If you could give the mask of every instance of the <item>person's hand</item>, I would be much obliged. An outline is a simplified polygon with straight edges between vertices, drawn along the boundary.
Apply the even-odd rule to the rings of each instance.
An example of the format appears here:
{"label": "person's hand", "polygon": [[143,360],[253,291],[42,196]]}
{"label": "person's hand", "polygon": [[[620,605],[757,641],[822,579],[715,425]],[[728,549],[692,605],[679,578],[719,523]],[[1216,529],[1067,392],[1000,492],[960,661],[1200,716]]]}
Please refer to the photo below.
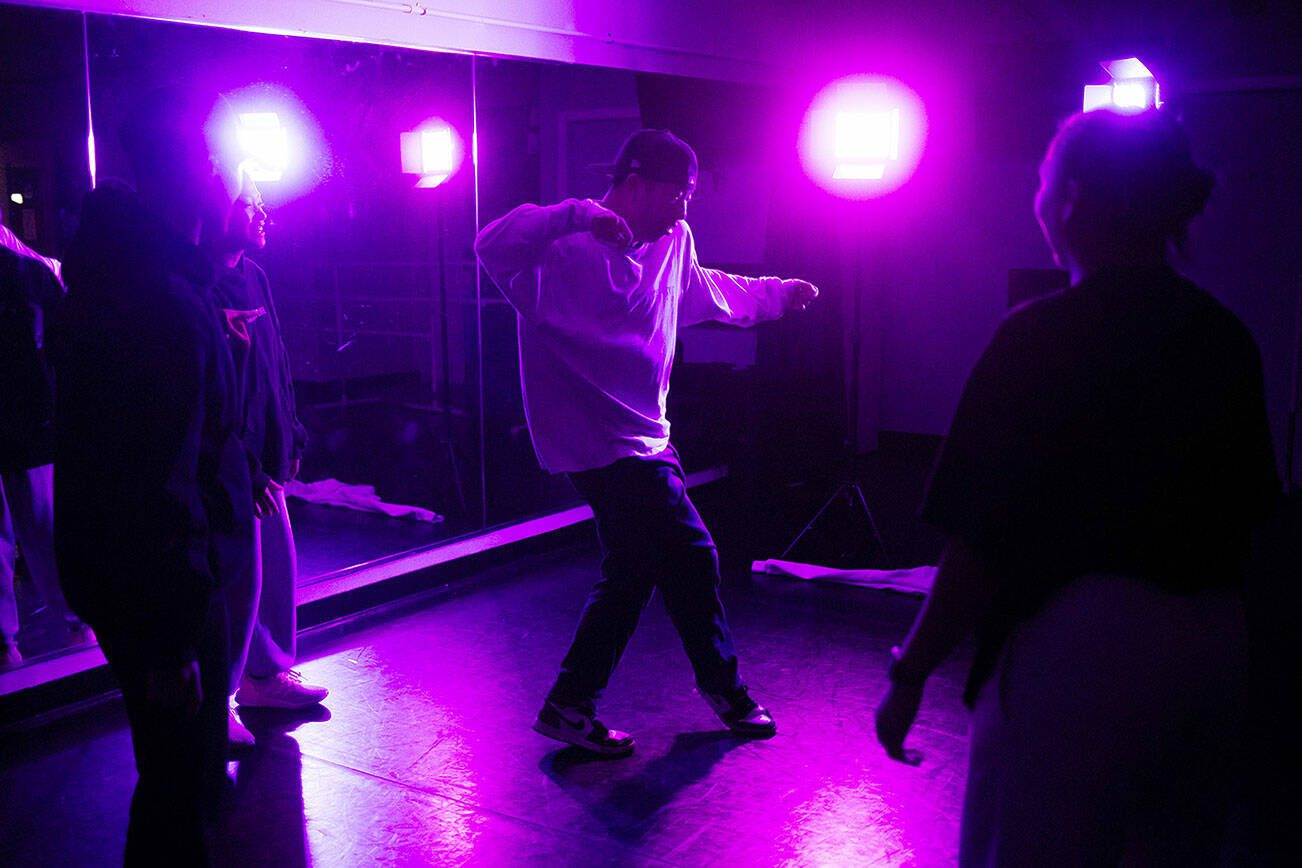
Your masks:
{"label": "person's hand", "polygon": [[594,217],[591,224],[591,232],[595,240],[621,248],[625,248],[632,244],[633,234],[626,221],[621,217],[613,212],[605,212]]}
{"label": "person's hand", "polygon": [[923,756],[921,752],[904,748],[904,741],[913,724],[920,706],[924,683],[909,684],[893,682],[877,708],[875,716],[875,727],[878,740],[890,758],[914,766],[921,763]]}
{"label": "person's hand", "polygon": [[819,296],[819,289],[808,281],[797,279],[788,279],[783,281],[783,288],[786,294],[786,310],[804,311]]}
{"label": "person's hand", "polygon": [[164,708],[183,711],[189,718],[198,715],[203,699],[203,693],[200,678],[199,662],[193,660],[179,667],[146,672],[146,701],[154,705]]}
{"label": "person's hand", "polygon": [[247,310],[233,309],[222,309],[228,336],[247,346],[251,346],[251,335],[249,331],[249,325],[254,322],[266,313],[265,308],[259,308]]}
{"label": "person's hand", "polygon": [[280,509],[278,500],[274,495],[283,491],[283,486],[273,480],[269,479],[263,491],[254,493],[254,510],[257,517],[261,518],[277,514]]}

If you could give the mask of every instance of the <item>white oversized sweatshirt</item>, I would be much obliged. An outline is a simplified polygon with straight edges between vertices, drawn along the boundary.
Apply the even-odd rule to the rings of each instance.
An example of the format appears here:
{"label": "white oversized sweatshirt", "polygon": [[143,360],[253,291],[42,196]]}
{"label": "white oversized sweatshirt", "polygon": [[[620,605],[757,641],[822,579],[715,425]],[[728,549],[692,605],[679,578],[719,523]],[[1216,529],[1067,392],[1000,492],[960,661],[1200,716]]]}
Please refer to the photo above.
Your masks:
{"label": "white oversized sweatshirt", "polygon": [[657,241],[629,250],[598,242],[589,231],[594,216],[609,212],[593,200],[569,199],[553,206],[522,205],[482,229],[474,245],[481,263],[518,313],[521,376],[527,421],[540,463],[552,473],[603,467],[627,456],[653,456],[668,447],[670,426],[665,412],[678,327],[711,320],[746,326],[782,315],[785,301],[781,278],[737,276],[699,266],[689,225],[682,220]]}

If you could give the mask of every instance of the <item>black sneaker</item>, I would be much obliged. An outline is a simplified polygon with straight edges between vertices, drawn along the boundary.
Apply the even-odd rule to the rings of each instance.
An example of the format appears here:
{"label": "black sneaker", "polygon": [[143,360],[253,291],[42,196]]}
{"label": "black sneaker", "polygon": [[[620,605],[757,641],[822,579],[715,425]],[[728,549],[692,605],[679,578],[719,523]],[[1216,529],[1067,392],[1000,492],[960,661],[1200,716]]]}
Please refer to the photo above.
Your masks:
{"label": "black sneaker", "polygon": [[714,694],[698,688],[698,692],[723,723],[732,731],[744,734],[758,736],[770,736],[775,734],[777,730],[776,724],[770,712],[750,698],[746,688],[742,687],[730,695]]}
{"label": "black sneaker", "polygon": [[532,727],[535,732],[603,756],[617,757],[629,755],[635,749],[635,740],[627,733],[616,730],[610,730],[590,713],[578,708],[558,706],[549,700],[545,702]]}

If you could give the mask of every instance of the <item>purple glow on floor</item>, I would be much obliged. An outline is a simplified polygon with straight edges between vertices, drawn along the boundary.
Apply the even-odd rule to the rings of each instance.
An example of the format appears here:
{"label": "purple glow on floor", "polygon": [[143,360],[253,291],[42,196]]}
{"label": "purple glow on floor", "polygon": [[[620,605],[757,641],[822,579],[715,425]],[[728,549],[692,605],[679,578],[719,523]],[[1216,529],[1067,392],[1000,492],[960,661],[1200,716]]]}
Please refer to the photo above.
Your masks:
{"label": "purple glow on floor", "polygon": [[[966,660],[947,662],[930,686],[914,742],[927,759],[916,769],[887,759],[872,737],[872,708],[885,686],[884,649],[908,628],[919,601],[899,594],[762,576],[723,589],[750,685],[778,717],[779,735],[757,742],[726,732],[692,688],[693,675],[672,625],[658,600],[649,606],[601,705],[604,719],[634,732],[640,744],[631,758],[599,761],[536,734],[528,727],[568,642],[600,561],[596,550],[548,554],[488,571],[471,585],[399,612],[304,638],[299,668],[307,681],[330,686],[327,710],[241,712],[261,746],[237,764],[233,815],[223,819],[217,864],[319,865],[790,865],[955,864],[968,720],[959,698]],[[17,854],[12,864],[106,864],[120,854],[134,774],[124,716],[115,705],[88,717],[87,730],[58,753],[27,747],[20,763],[7,767],[0,803],[7,816],[40,818],[27,826],[0,828],[0,852]]]}

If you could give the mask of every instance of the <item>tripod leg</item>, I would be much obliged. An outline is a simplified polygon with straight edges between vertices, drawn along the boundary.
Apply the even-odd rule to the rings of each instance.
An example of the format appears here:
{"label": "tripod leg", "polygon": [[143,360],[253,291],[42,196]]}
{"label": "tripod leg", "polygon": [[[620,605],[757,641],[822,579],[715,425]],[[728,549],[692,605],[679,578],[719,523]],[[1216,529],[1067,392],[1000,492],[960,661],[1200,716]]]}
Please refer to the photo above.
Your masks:
{"label": "tripod leg", "polygon": [[784,550],[778,558],[785,558],[804,537],[823,514],[833,504],[846,488],[847,484],[841,483],[823,504],[813,517]]}
{"label": "tripod leg", "polygon": [[877,526],[872,512],[868,504],[865,496],[859,483],[855,483],[852,487],[855,494],[867,517],[872,534],[879,544],[883,557],[886,553],[886,548],[885,541],[880,532]]}

